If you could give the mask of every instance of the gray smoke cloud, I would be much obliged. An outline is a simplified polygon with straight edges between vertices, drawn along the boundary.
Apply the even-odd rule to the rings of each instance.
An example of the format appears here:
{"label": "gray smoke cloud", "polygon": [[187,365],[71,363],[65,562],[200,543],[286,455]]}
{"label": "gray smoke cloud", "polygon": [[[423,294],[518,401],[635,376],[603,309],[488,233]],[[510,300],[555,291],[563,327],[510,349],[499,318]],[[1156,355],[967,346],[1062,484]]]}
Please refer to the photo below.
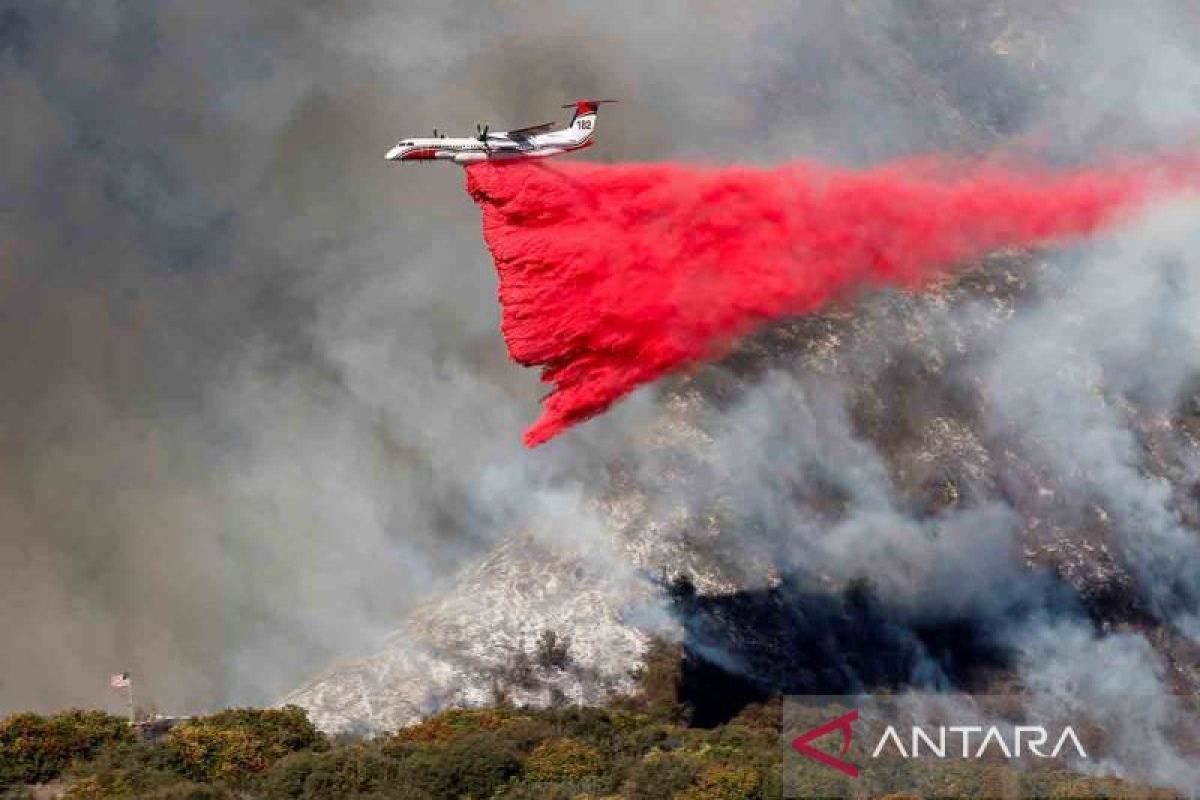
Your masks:
{"label": "gray smoke cloud", "polygon": [[[1019,681],[1040,708],[1085,712],[1113,734],[1114,757],[1082,768],[1193,790],[1198,776],[1187,755],[1178,691],[1195,691],[1187,678],[1200,630],[1200,533],[1196,526],[1197,443],[1191,422],[1200,365],[1200,265],[1195,234],[1196,200],[1188,198],[1155,206],[1094,242],[1044,254],[1041,265],[1026,264],[1019,302],[977,300],[947,305],[943,298],[871,297],[834,339],[834,357],[813,348],[786,369],[776,369],[711,425],[716,434],[699,491],[691,495],[699,514],[722,489],[739,515],[737,558],[777,564],[832,592],[863,579],[888,608],[910,619],[974,619],[1012,651]],[[1071,579],[1072,559],[1083,558],[1092,574],[1071,584],[1085,595],[1052,589],[1060,579],[1045,571],[1044,548],[1056,569]],[[1123,585],[1130,595],[1117,613],[1086,593]],[[952,487],[948,501],[929,508],[925,494],[930,476]],[[925,659],[914,664],[908,680],[927,685],[939,666]],[[984,294],[996,294],[1005,274],[992,272]],[[871,424],[875,408],[882,408],[882,427]]]}
{"label": "gray smoke cloud", "polygon": [[[1056,714],[1072,710],[1112,732],[1113,757],[1079,768],[1193,790],[1198,774],[1181,745],[1191,734],[1176,693],[1194,691],[1187,677],[1200,631],[1200,532],[1196,528],[1197,442],[1182,420],[1200,373],[1200,269],[1194,226],[1197,202],[1187,199],[1155,207],[1095,242],[1047,254],[1018,303],[965,302],[948,305],[941,298],[872,296],[837,336],[834,361],[818,349],[770,372],[727,411],[707,419],[712,443],[680,494],[696,519],[724,507],[735,521],[723,557],[751,576],[768,563],[833,596],[861,580],[893,615],[912,622],[971,619],[1010,652],[1018,687],[1028,690],[1034,706]],[[918,686],[946,687],[942,664],[930,656],[914,660],[905,679]],[[952,489],[930,508],[926,494],[931,481]],[[1129,593],[1110,608],[1091,591]],[[882,402],[883,429],[872,428],[867,411]],[[713,642],[698,642],[710,659]],[[727,669],[747,669],[726,658]]]}
{"label": "gray smoke cloud", "polygon": [[[1195,311],[1200,308],[1200,270],[1192,224],[1199,208],[1194,201],[1160,208],[1122,233],[1083,252],[1064,272],[1065,285],[1052,292],[1053,299],[1022,312],[1023,317],[996,345],[996,352],[982,373],[990,423],[1003,437],[1019,439],[1054,476],[1071,503],[1099,503],[1113,539],[1152,611],[1161,619],[1191,629],[1200,606],[1200,540],[1195,529],[1185,526],[1174,486],[1194,479],[1194,444],[1172,433],[1170,421],[1200,367],[1200,325]],[[1147,454],[1146,435],[1136,429],[1135,413],[1149,418],[1149,425],[1167,426],[1168,436],[1157,453]]]}
{"label": "gray smoke cloud", "polygon": [[557,468],[529,461],[515,433],[536,399],[533,379],[509,367],[495,327],[494,279],[457,171],[397,173],[380,156],[397,135],[435,123],[468,125],[466,114],[497,112],[520,88],[483,87],[495,70],[470,63],[497,45],[471,49],[468,8],[405,15],[384,4],[352,11],[290,4],[195,11],[185,4],[100,3],[65,6],[6,4],[0,11],[4,106],[22,109],[5,128],[4,284],[6,380],[3,455],[3,604],[0,710],[107,703],[107,672],[133,669],[143,698],[178,713],[236,702],[268,702],[333,657],[373,645],[417,598],[499,536],[519,512],[522,501],[478,492],[485,471],[511,468],[527,496]]}
{"label": "gray smoke cloud", "polygon": [[[646,449],[642,431],[665,413],[657,390],[643,391],[607,415],[530,454],[518,434],[536,412],[537,377],[508,363],[496,326],[495,279],[457,169],[395,170],[381,155],[396,138],[436,126],[448,131],[539,122],[575,96],[619,96],[592,158],[775,162],[803,156],[859,164],[940,148],[978,150],[1004,144],[1070,160],[1121,147],[1179,145],[1200,123],[1197,15],[1186,3],[1032,3],[873,2],[596,4],[532,2],[481,14],[477,4],[135,3],[51,3],[0,2],[0,101],[8,112],[0,129],[0,352],[7,367],[0,418],[0,711],[109,703],[106,674],[132,668],[146,697],[173,712],[270,701],[333,658],[368,651],[415,604],[508,533],[540,518],[572,536],[571,546],[629,578],[588,501],[605,490],[614,459],[661,492],[651,501],[737,520],[721,557],[749,577],[769,563],[827,588],[866,577],[885,602],[908,613],[999,619],[1031,685],[1050,674],[1037,665],[1093,662],[1097,651],[1127,654],[1113,669],[1155,692],[1163,686],[1140,632],[1104,639],[1076,604],[1047,599],[1045,571],[1027,566],[1032,515],[1096,531],[1150,616],[1184,638],[1197,636],[1196,445],[1175,422],[1195,385],[1200,291],[1189,202],[1153,210],[1107,240],[1053,254],[1014,313],[981,301],[923,307],[921,331],[887,321],[902,297],[868,299],[868,331],[829,357],[781,365],[731,407],[703,406],[714,433],[707,456],[666,464]],[[908,386],[911,408],[862,391],[913,358],[944,390]],[[931,512],[917,492],[948,477],[962,501]],[[1010,451],[1042,481],[1025,498]],[[949,442],[955,474],[941,475],[933,441]],[[1008,611],[1028,599],[1027,619]]]}
{"label": "gray smoke cloud", "polygon": [[[396,170],[381,155],[397,137],[432,127],[468,131],[479,118],[500,126],[547,118],[563,101],[604,92],[626,100],[597,154],[714,152],[746,123],[735,113],[742,75],[729,67],[751,49],[762,19],[699,18],[684,3],[648,14],[632,29],[609,10],[541,4],[483,15],[467,2],[398,8],[391,3],[216,5],[200,10],[183,3],[113,2],[0,5],[0,90],[6,114],[0,240],[5,364],[1,563],[0,710],[120,703],[105,688],[107,673],[132,668],[143,698],[168,711],[195,711],[229,703],[268,702],[334,657],[371,648],[416,600],[547,503],[557,508],[613,454],[629,447],[630,423],[653,413],[650,398],[638,398],[565,445],[529,455],[519,445],[519,431],[536,410],[537,376],[512,368],[498,334],[494,275],[458,170]],[[696,85],[682,98],[678,79],[690,69]]]}

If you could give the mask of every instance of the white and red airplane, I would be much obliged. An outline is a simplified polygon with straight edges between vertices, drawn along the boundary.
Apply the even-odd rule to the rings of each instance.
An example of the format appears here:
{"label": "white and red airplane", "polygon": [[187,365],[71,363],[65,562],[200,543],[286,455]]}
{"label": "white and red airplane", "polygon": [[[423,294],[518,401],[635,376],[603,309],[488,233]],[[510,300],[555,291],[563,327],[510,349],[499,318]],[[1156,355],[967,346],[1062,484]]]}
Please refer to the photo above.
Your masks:
{"label": "white and red airplane", "polygon": [[553,131],[554,122],[550,122],[505,132],[490,132],[487,126],[477,126],[477,137],[448,138],[435,130],[432,138],[415,138],[402,140],[386,154],[386,160],[405,162],[451,161],[460,165],[491,160],[495,161],[549,157],[585,148],[592,145],[598,104],[617,102],[613,100],[580,100],[562,108],[574,108],[574,115],[568,128]]}

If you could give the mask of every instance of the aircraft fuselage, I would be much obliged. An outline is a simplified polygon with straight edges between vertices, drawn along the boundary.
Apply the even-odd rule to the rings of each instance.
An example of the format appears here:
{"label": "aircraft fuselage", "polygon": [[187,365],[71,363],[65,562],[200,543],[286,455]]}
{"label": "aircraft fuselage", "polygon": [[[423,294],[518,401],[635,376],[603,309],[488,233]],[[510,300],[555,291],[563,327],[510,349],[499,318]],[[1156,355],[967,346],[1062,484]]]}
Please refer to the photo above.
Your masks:
{"label": "aircraft fuselage", "polygon": [[550,131],[551,123],[509,132],[489,132],[485,129],[478,137],[436,137],[414,138],[402,140],[386,154],[387,160],[407,163],[444,161],[464,165],[486,161],[503,161],[549,157],[586,148],[592,144],[595,127],[597,101],[579,101],[575,106],[575,114],[567,128]]}

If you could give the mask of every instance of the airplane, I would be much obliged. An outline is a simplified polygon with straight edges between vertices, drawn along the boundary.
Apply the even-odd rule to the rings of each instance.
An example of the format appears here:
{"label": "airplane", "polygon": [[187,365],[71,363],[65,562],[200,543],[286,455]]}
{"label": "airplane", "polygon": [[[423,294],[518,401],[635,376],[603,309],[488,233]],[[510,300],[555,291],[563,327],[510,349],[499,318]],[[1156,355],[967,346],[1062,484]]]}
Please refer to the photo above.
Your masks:
{"label": "airplane", "polygon": [[434,129],[432,138],[414,138],[402,140],[385,155],[388,161],[413,162],[448,161],[463,165],[485,161],[503,161],[549,157],[585,148],[592,145],[598,106],[603,103],[615,103],[617,100],[579,100],[573,104],[563,105],[564,110],[574,108],[574,116],[566,129],[552,130],[554,123],[550,122],[503,132],[491,132],[487,125],[477,125],[477,135],[473,137],[449,138]]}

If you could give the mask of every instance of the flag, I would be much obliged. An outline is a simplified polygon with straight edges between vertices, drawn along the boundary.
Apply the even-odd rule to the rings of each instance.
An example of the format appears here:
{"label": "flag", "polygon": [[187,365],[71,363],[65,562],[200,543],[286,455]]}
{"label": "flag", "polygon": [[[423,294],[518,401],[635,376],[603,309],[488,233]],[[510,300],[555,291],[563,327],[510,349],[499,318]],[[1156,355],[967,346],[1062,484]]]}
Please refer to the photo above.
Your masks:
{"label": "flag", "polygon": [[120,674],[112,675],[110,679],[110,686],[115,689],[124,688],[129,688],[131,685],[131,677],[129,673],[122,673]]}

